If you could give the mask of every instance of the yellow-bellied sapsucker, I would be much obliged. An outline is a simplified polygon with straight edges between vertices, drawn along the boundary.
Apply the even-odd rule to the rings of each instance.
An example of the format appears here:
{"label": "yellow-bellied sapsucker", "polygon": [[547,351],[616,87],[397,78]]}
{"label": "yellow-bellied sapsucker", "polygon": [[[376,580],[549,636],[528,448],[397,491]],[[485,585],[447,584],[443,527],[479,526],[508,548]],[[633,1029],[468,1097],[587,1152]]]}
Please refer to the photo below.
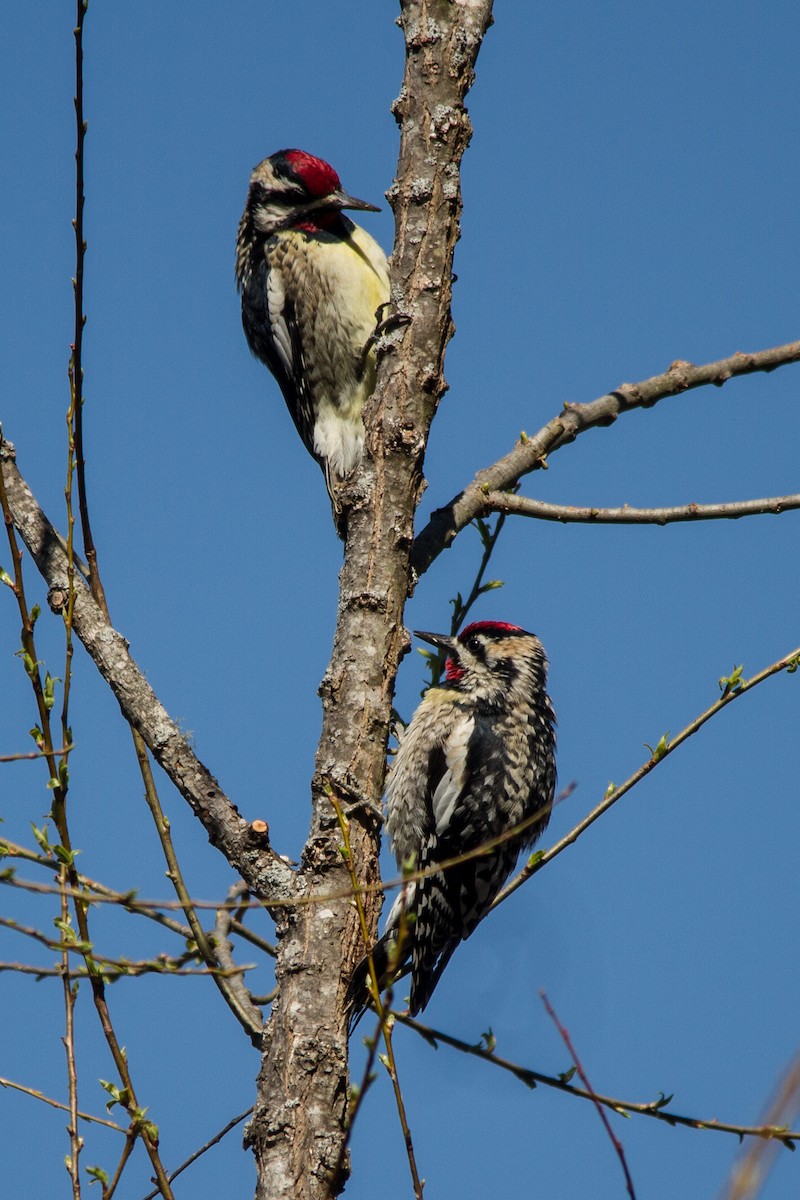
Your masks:
{"label": "yellow-bellied sapsucker", "polygon": [[236,252],[236,278],[242,301],[242,322],[250,349],[274,374],[304,445],[322,467],[340,532],[337,485],[351,473],[361,457],[364,440],[362,409],[375,384],[375,355],[373,339],[380,310],[390,297],[386,256],[372,237],[341,212],[345,209],[380,211],[376,206],[348,195],[330,164],[300,150],[288,149],[273,154],[254,169],[238,233]]}
{"label": "yellow-bellied sapsucker", "polygon": [[[455,948],[477,927],[511,872],[521,850],[531,847],[546,827],[551,813],[556,782],[554,712],[546,690],[547,658],[539,639],[517,626],[499,622],[482,621],[471,624],[455,638],[427,633],[415,635],[448,653],[444,680],[426,693],[403,734],[386,784],[387,830],[400,870],[412,865],[423,876],[405,885],[390,910],[385,933],[371,952],[381,988],[389,982],[389,975],[411,960],[410,1014],[424,1009]],[[367,958],[357,967],[347,993],[353,1024],[367,1006]]]}

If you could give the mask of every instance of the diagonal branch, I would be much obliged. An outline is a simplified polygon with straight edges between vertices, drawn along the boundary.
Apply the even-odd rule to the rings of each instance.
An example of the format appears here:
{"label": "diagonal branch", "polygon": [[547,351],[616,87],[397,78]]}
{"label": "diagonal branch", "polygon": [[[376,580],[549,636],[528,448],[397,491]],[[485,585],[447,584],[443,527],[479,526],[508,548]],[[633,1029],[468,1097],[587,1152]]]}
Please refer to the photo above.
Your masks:
{"label": "diagonal branch", "polygon": [[511,1074],[531,1089],[541,1084],[579,1098],[597,1102],[619,1113],[646,1116],[674,1126],[732,1134],[741,1140],[744,1136],[782,1143],[787,1149],[793,1150],[800,1137],[800,1130],[793,1130],[785,1124],[774,1123],[750,1126],[678,1114],[667,1108],[673,1097],[660,1094],[657,1100],[646,1102],[634,1102],[586,1090],[571,1083],[569,1072],[556,1076],[548,1075],[499,1056],[490,1046],[466,1042],[443,1031],[429,1027],[401,1012],[393,1012],[395,1019],[414,1031],[435,1048],[441,1043],[468,1055],[481,1059]]}
{"label": "diagonal branch", "polygon": [[444,506],[433,513],[427,525],[416,538],[412,554],[412,565],[417,575],[422,575],[443,550],[449,547],[456,536],[474,518],[487,512],[486,498],[488,493],[508,490],[524,475],[542,466],[547,455],[573,440],[588,429],[612,424],[622,413],[653,405],[659,401],[691,389],[711,384],[721,386],[732,378],[757,372],[769,372],[781,366],[800,361],[800,340],[754,353],[738,352],[727,358],[699,366],[679,361],[662,374],[636,384],[623,384],[614,391],[585,404],[565,404],[563,413],[553,419],[532,438],[523,435],[510,453],[493,465],[480,471],[471,484]]}
{"label": "diagonal branch", "polygon": [[[253,831],[204,765],[197,758],[180,729],[170,717],[131,656],[126,639],[112,627],[85,586],[76,579],[72,627],[116,697],[126,720],[139,731],[148,747],[205,827],[211,842],[218,847],[256,895],[293,896],[293,873],[257,832]],[[0,464],[14,521],[36,565],[50,589],[49,600],[54,611],[61,611],[69,597],[68,558],[58,535],[38,505],[16,465],[11,444],[4,441],[0,445]]]}
{"label": "diagonal branch", "polygon": [[492,910],[503,902],[525,882],[576,841],[591,825],[675,750],[692,736],[723,709],[768,679],[784,671],[795,673],[800,665],[800,646],[747,680],[741,679],[741,668],[736,669],[730,679],[719,681],[724,690],[719,699],[692,721],[673,738],[664,735],[649,758],[622,784],[616,787],[610,785],[602,801],[593,809],[570,831],[554,845],[544,852],[536,851],[530,858],[527,864],[498,894],[492,904]]}

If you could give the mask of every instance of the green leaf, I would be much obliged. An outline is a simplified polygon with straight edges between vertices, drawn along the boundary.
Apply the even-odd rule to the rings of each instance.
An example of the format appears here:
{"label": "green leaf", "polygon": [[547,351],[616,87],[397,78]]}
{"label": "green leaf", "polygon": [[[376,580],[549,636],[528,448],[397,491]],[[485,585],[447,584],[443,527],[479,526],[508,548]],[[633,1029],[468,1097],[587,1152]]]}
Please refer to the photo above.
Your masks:
{"label": "green leaf", "polygon": [[103,1185],[108,1185],[109,1181],[109,1176],[105,1170],[98,1166],[90,1166],[85,1168],[87,1174],[90,1178],[90,1185],[99,1181]]}
{"label": "green leaf", "polygon": [[61,682],[61,677],[52,677],[47,670],[45,677],[43,688],[43,697],[45,706],[48,711],[52,709],[55,701],[55,697],[54,692],[56,683]]}
{"label": "green leaf", "polygon": [[669,751],[669,730],[659,740],[655,748],[644,742],[645,747],[650,751],[651,758],[656,762],[660,761]]}
{"label": "green leaf", "polygon": [[154,1122],[146,1121],[142,1123],[142,1128],[149,1140],[154,1146],[157,1146],[159,1141],[159,1127]]}
{"label": "green leaf", "polygon": [[52,853],[48,837],[48,831],[46,827],[38,828],[35,825],[31,824],[32,831],[35,839],[40,847],[42,849],[47,853]]}
{"label": "green leaf", "polygon": [[99,1081],[102,1088],[111,1096],[111,1100],[106,1105],[106,1109],[110,1112],[114,1105],[122,1103],[122,1092],[115,1084],[101,1078]]}
{"label": "green leaf", "polygon": [[481,1037],[481,1041],[485,1050],[490,1053],[493,1053],[497,1045],[496,1038],[490,1026],[486,1031],[482,1032]]}
{"label": "green leaf", "polygon": [[0,567],[0,581],[13,589],[14,587],[14,583],[12,579],[6,570]]}
{"label": "green leaf", "polygon": [[718,682],[720,689],[723,694],[723,698],[732,693],[736,693],[741,689],[743,681],[742,679],[743,665],[735,666],[730,676],[726,677],[721,677]]}
{"label": "green leaf", "polygon": [[17,651],[15,656],[20,657],[23,663],[24,668],[29,677],[33,678],[37,673],[38,662],[24,649]]}

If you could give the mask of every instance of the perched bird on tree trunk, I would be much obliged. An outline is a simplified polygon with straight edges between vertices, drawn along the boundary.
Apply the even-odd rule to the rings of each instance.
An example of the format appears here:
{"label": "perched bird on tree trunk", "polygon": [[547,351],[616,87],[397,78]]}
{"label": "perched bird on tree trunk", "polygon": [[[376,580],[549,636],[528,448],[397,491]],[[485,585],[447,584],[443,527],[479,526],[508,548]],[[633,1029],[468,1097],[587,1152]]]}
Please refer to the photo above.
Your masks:
{"label": "perched bird on tree trunk", "polygon": [[[456,638],[421,632],[415,636],[447,652],[445,679],[427,691],[403,734],[386,785],[387,829],[399,869],[420,873],[418,878],[404,885],[390,910],[385,931],[371,952],[381,990],[410,962],[411,980],[409,1012],[414,1015],[425,1008],[453,952],[485,916],[513,868],[520,852],[531,847],[548,825],[556,784],[554,712],[546,690],[547,658],[537,636],[504,622],[483,621],[470,624]],[[354,1025],[368,1004],[369,963],[366,956],[357,967],[348,989],[347,1001]]]}
{"label": "perched bird on tree trunk", "polygon": [[375,330],[389,297],[388,260],[377,242],[344,214],[343,210],[380,211],[377,207],[344,192],[338,175],[328,163],[298,149],[275,152],[254,169],[238,233],[236,252],[236,282],[241,293],[243,327],[251,351],[273,372],[303,443],[323,469],[339,534],[344,534],[340,495],[342,485],[361,459],[365,435],[361,409],[375,385]]}

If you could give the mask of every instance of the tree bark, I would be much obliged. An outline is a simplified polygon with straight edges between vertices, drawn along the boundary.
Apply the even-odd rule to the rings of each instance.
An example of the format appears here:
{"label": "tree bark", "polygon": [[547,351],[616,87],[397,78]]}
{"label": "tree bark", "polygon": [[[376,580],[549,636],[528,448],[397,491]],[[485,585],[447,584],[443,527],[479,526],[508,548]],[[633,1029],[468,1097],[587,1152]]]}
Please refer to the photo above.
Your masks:
{"label": "tree bark", "polygon": [[[278,993],[265,1034],[256,1108],[248,1133],[258,1167],[257,1200],[324,1200],[336,1185],[331,1180],[345,1135],[348,1076],[347,1034],[342,1002],[349,976],[364,947],[355,909],[347,897],[350,882],[340,853],[341,834],[326,789],[332,788],[349,815],[353,858],[362,884],[378,882],[379,812],[395,674],[408,643],[403,624],[415,511],[422,491],[422,467],[429,426],[444,388],[443,356],[453,328],[450,313],[452,263],[461,206],[460,162],[472,131],[464,105],[480,43],[491,19],[490,1],[409,0],[401,5],[407,57],[403,90],[393,109],[402,131],[398,175],[389,195],[397,222],[392,263],[392,302],[379,340],[378,388],[365,413],[368,451],[352,490],[333,653],[321,687],[323,723],[312,787],[313,812],[310,834],[295,881],[298,906],[284,910],[279,924]],[[364,896],[369,920],[374,930],[380,906],[377,891]]]}

